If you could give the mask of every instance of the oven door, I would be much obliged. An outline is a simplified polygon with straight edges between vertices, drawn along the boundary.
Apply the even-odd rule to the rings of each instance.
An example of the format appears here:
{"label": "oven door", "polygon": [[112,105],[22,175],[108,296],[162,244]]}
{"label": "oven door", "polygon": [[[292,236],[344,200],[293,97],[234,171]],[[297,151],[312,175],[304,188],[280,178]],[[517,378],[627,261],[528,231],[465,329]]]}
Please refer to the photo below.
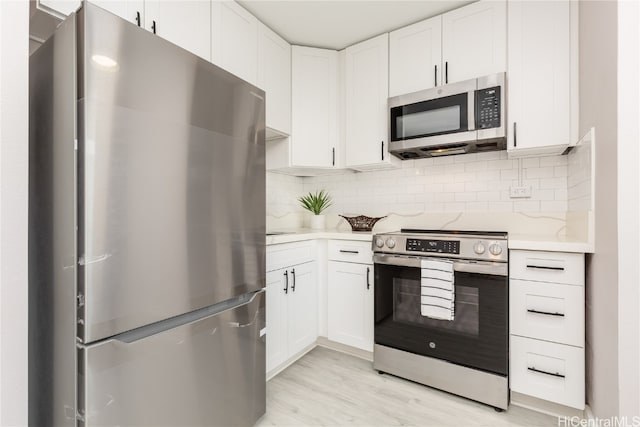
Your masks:
{"label": "oven door", "polygon": [[479,262],[454,260],[455,298],[454,320],[450,321],[434,319],[421,315],[421,258],[383,255],[376,254],[374,258],[375,284],[375,343],[381,345],[452,362],[457,364],[506,376],[508,372],[508,269],[506,263]]}

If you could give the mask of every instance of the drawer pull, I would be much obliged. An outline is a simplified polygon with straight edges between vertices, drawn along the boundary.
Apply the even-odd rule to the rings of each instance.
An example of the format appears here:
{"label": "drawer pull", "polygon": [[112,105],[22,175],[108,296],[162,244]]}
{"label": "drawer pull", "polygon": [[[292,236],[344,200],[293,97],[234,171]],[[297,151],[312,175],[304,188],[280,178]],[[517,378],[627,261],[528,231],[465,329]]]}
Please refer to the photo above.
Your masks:
{"label": "drawer pull", "polygon": [[342,249],[338,251],[341,253],[358,254],[359,252],[360,251],[348,250],[342,250]]}
{"label": "drawer pull", "polygon": [[565,378],[565,375],[560,374],[556,372],[557,373],[553,373],[537,369],[534,367],[527,367],[528,370],[531,371],[543,374],[560,378]]}
{"label": "drawer pull", "polygon": [[556,313],[541,311],[536,310],[532,309],[527,309],[527,312],[531,313],[538,314],[553,316],[564,317],[565,315],[564,313],[560,313],[556,312]]}
{"label": "drawer pull", "polygon": [[564,267],[558,267],[546,266],[530,265],[526,265],[526,268],[539,269],[548,270],[563,271],[565,270]]}

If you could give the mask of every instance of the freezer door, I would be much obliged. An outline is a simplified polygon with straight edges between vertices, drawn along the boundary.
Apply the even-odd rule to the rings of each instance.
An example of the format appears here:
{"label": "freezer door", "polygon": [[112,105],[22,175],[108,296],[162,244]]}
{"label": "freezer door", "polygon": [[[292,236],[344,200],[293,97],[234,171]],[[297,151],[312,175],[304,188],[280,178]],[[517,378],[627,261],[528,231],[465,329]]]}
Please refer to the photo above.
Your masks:
{"label": "freezer door", "polygon": [[78,409],[82,419],[79,426],[252,426],[265,412],[265,336],[260,336],[265,324],[264,292],[258,292],[247,303],[191,323],[145,337],[144,329],[127,334],[123,337],[81,348],[79,358],[81,365]]}
{"label": "freezer door", "polygon": [[79,239],[80,267],[78,284],[81,294],[79,337],[82,342],[89,343],[262,288],[265,283],[265,197],[264,92],[190,53],[85,1],[81,14],[83,41],[79,60],[82,85],[79,100]]}

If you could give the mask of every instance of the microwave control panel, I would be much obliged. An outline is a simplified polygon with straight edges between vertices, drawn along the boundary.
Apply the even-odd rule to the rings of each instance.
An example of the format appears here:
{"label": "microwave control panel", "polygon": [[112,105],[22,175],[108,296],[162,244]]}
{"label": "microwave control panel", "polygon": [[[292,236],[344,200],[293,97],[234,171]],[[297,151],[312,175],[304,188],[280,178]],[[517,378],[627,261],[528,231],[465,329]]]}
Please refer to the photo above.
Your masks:
{"label": "microwave control panel", "polygon": [[452,254],[460,254],[460,242],[456,240],[436,240],[414,239],[409,238],[406,242],[406,250],[413,252],[430,252]]}
{"label": "microwave control panel", "polygon": [[476,125],[476,129],[487,129],[500,127],[501,119],[501,87],[499,86],[490,88],[475,90]]}

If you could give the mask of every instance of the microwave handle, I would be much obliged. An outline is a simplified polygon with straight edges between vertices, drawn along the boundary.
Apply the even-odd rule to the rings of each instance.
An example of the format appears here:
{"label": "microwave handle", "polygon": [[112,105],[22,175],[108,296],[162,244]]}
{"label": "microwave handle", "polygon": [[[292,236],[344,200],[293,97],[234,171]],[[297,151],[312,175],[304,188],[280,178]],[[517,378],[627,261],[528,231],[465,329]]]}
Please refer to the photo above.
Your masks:
{"label": "microwave handle", "polygon": [[438,86],[437,73],[437,65],[434,65],[434,87]]}
{"label": "microwave handle", "polygon": [[514,122],[513,126],[514,130],[514,139],[513,137],[514,143],[514,148],[517,147],[517,122]]}

